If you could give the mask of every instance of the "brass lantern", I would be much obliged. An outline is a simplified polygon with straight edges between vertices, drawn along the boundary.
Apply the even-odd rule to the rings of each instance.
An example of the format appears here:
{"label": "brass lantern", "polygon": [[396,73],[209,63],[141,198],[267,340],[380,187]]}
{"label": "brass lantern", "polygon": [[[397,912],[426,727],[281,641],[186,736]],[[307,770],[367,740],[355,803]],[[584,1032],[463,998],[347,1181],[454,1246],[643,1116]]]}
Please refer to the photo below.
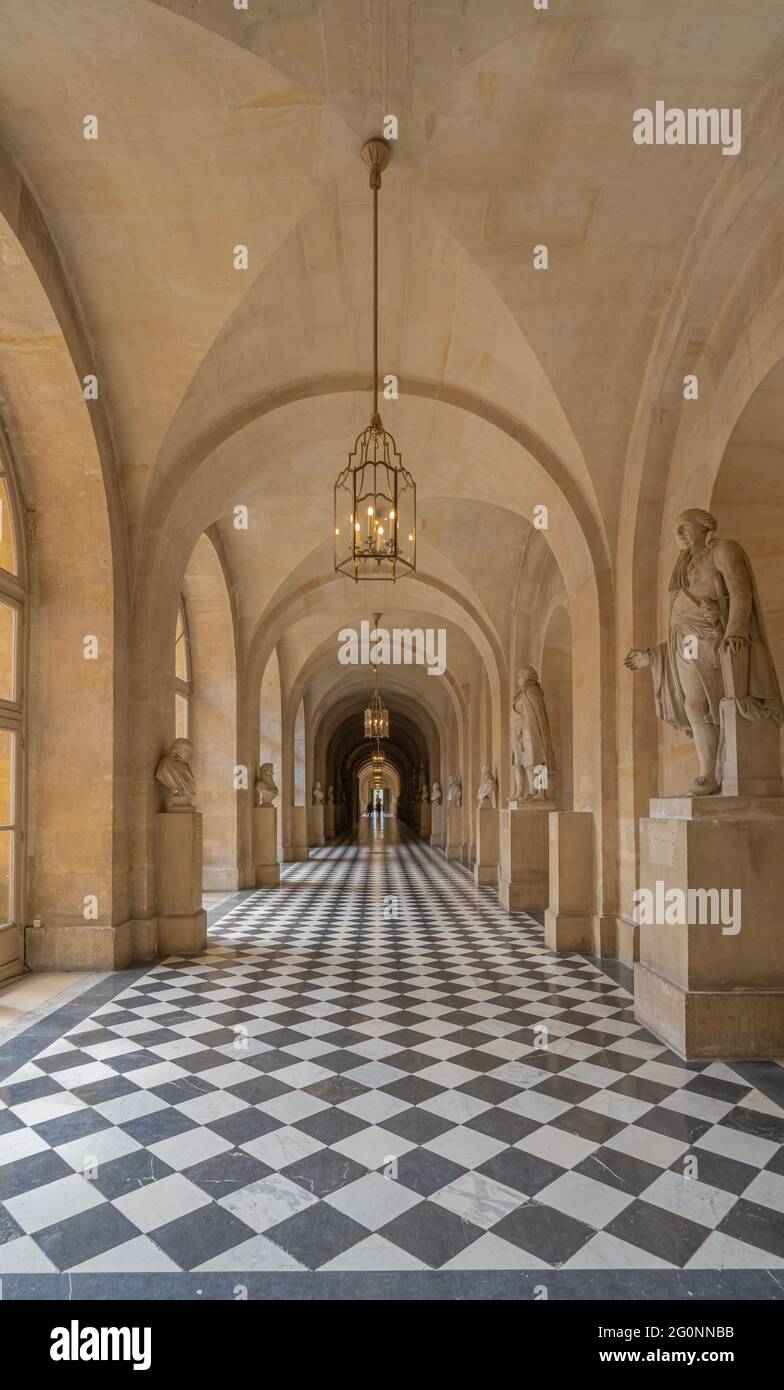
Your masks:
{"label": "brass lantern", "polygon": [[395,580],[415,570],[416,527],[416,488],[413,477],[404,466],[394,438],[383,426],[378,408],[378,198],[382,173],[389,161],[390,151],[386,141],[375,137],[363,146],[362,157],[370,172],[370,185],[373,192],[373,407],[369,425],[357,437],[347,463],[334,485],[334,569],[356,580]]}
{"label": "brass lantern", "polygon": [[374,666],[375,680],[375,687],[370,699],[369,705],[364,710],[364,737],[377,739],[389,737],[389,715],[378,689],[377,674],[377,667]]}

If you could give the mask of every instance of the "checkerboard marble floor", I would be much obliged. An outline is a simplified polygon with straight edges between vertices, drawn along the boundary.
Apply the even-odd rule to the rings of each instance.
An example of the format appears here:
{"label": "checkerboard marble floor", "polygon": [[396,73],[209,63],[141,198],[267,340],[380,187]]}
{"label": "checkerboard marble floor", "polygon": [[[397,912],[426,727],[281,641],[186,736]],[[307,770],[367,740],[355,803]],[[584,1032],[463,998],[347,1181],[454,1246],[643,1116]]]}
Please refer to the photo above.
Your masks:
{"label": "checkerboard marble floor", "polygon": [[686,1065],[636,1024],[629,994],[583,956],[554,956],[534,919],[504,912],[493,893],[386,821],[288,868],[280,890],[249,894],[212,929],[203,956],[157,963],[0,1083],[0,1273],[54,1272],[300,1271],[784,1269],[784,1111],[729,1064]]}

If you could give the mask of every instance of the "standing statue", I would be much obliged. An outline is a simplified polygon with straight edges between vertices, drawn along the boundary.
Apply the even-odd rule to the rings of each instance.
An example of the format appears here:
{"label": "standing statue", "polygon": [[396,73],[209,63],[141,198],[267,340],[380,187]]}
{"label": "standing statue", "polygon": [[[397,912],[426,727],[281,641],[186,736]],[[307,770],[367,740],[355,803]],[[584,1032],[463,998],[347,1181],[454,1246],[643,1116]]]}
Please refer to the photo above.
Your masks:
{"label": "standing statue", "polygon": [[482,767],[477,799],[479,808],[489,807],[496,810],[498,786],[497,782],[489,766]]}
{"label": "standing statue", "polygon": [[195,795],[195,779],[192,767],[194,751],[193,745],[189,739],[180,737],[174,740],[161,758],[155,773],[157,781],[163,785],[166,790],[166,808],[167,812],[193,811],[193,799]]}
{"label": "standing statue", "polygon": [[462,787],[460,781],[454,776],[450,776],[448,781],[447,798],[447,805],[460,807],[462,804]]}
{"label": "standing statue", "polygon": [[434,781],[430,798],[431,804],[440,805],[442,800],[442,790],[439,781]]}
{"label": "standing statue", "polygon": [[[769,719],[777,726],[784,724],[784,706],[767,638],[753,572],[747,555],[737,541],[713,538],[718,523],[710,513],[701,509],[687,509],[676,518],[675,532],[680,551],[668,586],[671,598],[668,640],[655,648],[630,650],[623,663],[631,670],[649,667],[652,671],[657,717],[693,738],[700,768],[687,795],[694,797],[718,794],[722,784],[724,743],[721,716],[721,700],[732,699],[741,718],[752,723]],[[780,764],[769,771],[772,778],[780,777]]]}
{"label": "standing statue", "polygon": [[519,670],[516,690],[513,698],[511,722],[513,765],[516,798],[527,801],[543,794],[556,767],[549,722],[543,693],[536,669],[527,665]]}
{"label": "standing statue", "polygon": [[273,765],[270,761],[260,764],[259,774],[255,782],[255,789],[258,806],[271,806],[279,791],[274,780]]}
{"label": "standing statue", "polygon": [[314,805],[322,805],[324,801],[324,793],[320,781],[316,781],[313,786],[312,797]]}

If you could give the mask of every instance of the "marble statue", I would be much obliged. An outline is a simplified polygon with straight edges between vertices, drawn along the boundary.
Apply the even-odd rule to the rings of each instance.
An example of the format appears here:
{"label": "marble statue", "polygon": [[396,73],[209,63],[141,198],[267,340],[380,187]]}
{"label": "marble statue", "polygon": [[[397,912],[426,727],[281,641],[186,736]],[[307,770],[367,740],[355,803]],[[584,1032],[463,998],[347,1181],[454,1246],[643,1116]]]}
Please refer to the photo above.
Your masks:
{"label": "marble statue", "polygon": [[544,696],[536,669],[527,665],[519,670],[516,690],[513,698],[511,722],[513,763],[515,782],[515,798],[528,801],[544,794],[551,774],[557,769]]}
{"label": "marble statue", "polygon": [[328,805],[334,805],[334,787],[331,783],[328,788],[327,794],[326,801]]}
{"label": "marble statue", "polygon": [[[630,669],[651,668],[657,717],[694,739],[699,769],[687,796],[713,796],[721,790],[724,760],[721,700],[733,700],[738,714],[752,725],[769,719],[777,728],[784,723],[784,706],[768,641],[752,568],[747,554],[735,540],[716,538],[717,521],[703,509],[686,509],[675,519],[675,534],[680,551],[668,586],[671,597],[668,640],[654,648],[629,650],[624,663]],[[769,768],[772,779],[780,776],[780,760],[776,751],[777,766]]]}
{"label": "marble statue", "polygon": [[439,781],[434,781],[430,798],[431,804],[440,805],[442,800],[442,791]]}
{"label": "marble statue", "polygon": [[496,808],[498,787],[497,782],[489,766],[482,767],[477,799],[479,808],[485,807]]}
{"label": "marble statue", "polygon": [[157,780],[166,790],[166,811],[193,811],[193,799],[195,795],[195,779],[192,767],[194,748],[190,740],[186,738],[175,738],[160,760],[155,775]]}
{"label": "marble statue", "polygon": [[274,780],[273,765],[270,761],[260,764],[259,774],[255,782],[255,789],[258,806],[271,806],[279,792]]}
{"label": "marble statue", "polygon": [[313,786],[312,794],[313,804],[316,805],[322,805],[324,801],[324,793],[320,781],[316,781]]}
{"label": "marble statue", "polygon": [[422,788],[420,799],[422,803],[429,803],[430,798],[429,795],[429,791],[427,782],[425,782]]}
{"label": "marble statue", "polygon": [[460,781],[454,776],[450,776],[449,779],[447,793],[447,802],[448,806],[462,806],[462,787]]}

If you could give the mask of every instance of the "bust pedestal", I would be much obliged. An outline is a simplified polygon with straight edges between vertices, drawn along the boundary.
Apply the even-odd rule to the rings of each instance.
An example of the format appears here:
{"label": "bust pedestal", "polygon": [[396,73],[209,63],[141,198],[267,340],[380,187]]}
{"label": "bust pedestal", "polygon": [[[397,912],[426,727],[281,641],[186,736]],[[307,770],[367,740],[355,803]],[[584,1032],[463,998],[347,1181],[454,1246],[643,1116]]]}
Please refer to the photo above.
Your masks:
{"label": "bust pedestal", "polygon": [[558,809],[553,801],[541,798],[526,802],[512,799],[507,809],[500,812],[499,842],[500,852],[499,897],[502,904],[508,911],[544,911],[549,903],[549,812]]}
{"label": "bust pedestal", "polygon": [[422,838],[429,841],[431,834],[431,806],[429,802],[422,802],[420,805],[420,820],[419,833]]}
{"label": "bust pedestal", "polygon": [[158,950],[162,955],[197,954],[205,948],[207,933],[207,916],[202,907],[202,814],[193,811],[159,812],[156,817],[158,914]]}
{"label": "bust pedestal", "polygon": [[323,831],[325,838],[333,838],[336,832],[336,807],[334,803],[327,803],[323,808]]}
{"label": "bust pedestal", "polygon": [[488,806],[476,808],[476,856],[473,873],[476,885],[490,885],[497,888],[499,869],[499,810]]}
{"label": "bust pedestal", "polygon": [[307,807],[303,805],[293,805],[291,821],[292,830],[291,859],[295,861],[307,860],[309,856],[307,820]]}
{"label": "bust pedestal", "polygon": [[445,850],[447,859],[461,859],[463,851],[462,830],[463,811],[461,806],[447,806],[446,823],[447,823],[446,844]]}
{"label": "bust pedestal", "polygon": [[319,847],[325,845],[325,808],[323,804],[312,804],[309,808],[309,845]]}
{"label": "bust pedestal", "polygon": [[593,933],[593,816],[591,812],[571,812],[562,810],[549,812],[549,902],[545,915],[545,942],[549,948],[557,951],[593,953],[595,948]]}
{"label": "bust pedestal", "polygon": [[277,837],[277,808],[273,805],[254,807],[252,815],[252,828],[255,875],[255,886],[260,887],[278,887],[280,880],[280,868],[278,860]]}
{"label": "bust pedestal", "polygon": [[635,1017],[684,1059],[714,1058],[759,1059],[784,1056],[784,936],[781,905],[784,898],[784,797],[713,796],[701,798],[663,798],[650,801],[650,816],[640,822],[640,890],[640,958],[635,967]]}
{"label": "bust pedestal", "polygon": [[444,844],[444,810],[443,803],[431,803],[431,822],[430,845],[436,848],[442,848]]}

